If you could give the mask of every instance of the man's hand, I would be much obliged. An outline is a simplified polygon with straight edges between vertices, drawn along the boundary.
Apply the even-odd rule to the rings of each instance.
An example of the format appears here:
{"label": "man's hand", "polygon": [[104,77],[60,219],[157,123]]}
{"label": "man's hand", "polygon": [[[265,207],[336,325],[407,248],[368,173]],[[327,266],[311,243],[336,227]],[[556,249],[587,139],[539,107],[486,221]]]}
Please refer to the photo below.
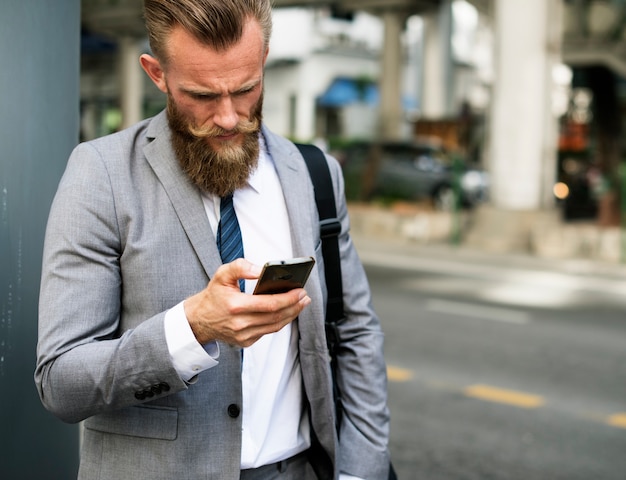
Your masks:
{"label": "man's hand", "polygon": [[240,292],[238,282],[239,278],[250,279],[257,279],[261,272],[261,268],[243,259],[238,259],[219,268],[205,289],[184,301],[185,313],[195,336],[201,345],[214,340],[220,340],[232,345],[247,347],[253,344],[264,335],[276,332],[295,319],[299,314],[311,301],[304,289],[295,289],[285,293],[270,295],[248,295]]}

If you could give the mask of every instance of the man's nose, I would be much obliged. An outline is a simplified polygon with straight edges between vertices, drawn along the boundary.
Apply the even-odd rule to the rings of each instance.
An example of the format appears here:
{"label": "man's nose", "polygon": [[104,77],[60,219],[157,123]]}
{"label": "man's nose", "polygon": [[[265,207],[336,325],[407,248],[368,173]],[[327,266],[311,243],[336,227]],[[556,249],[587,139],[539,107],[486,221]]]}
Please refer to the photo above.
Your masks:
{"label": "man's nose", "polygon": [[225,130],[230,131],[236,127],[239,121],[234,105],[230,96],[223,96],[218,99],[217,106],[213,119],[214,124]]}

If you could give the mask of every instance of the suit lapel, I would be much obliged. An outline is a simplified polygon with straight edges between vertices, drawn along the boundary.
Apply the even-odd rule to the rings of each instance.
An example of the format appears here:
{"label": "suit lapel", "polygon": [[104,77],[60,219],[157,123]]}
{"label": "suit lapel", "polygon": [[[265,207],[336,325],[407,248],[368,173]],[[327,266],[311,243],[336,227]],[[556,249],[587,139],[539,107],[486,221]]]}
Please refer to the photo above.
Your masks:
{"label": "suit lapel", "polygon": [[221,265],[221,261],[199,191],[189,180],[180,167],[171,147],[170,135],[165,112],[161,112],[152,121],[148,129],[147,136],[152,140],[144,149],[144,153],[148,162],[159,179],[169,198],[184,230],[202,265],[208,276],[211,277],[217,268]]}

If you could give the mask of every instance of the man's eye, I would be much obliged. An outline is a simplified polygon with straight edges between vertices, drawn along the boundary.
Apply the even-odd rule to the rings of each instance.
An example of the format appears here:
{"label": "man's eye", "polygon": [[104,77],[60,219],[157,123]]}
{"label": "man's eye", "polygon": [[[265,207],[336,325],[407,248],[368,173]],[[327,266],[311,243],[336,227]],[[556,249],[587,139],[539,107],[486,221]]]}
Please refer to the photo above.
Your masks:
{"label": "man's eye", "polygon": [[218,97],[216,95],[199,93],[191,93],[190,96],[192,99],[202,101],[207,101],[214,100]]}
{"label": "man's eye", "polygon": [[255,90],[254,87],[239,91],[234,94],[237,96],[243,96],[247,95],[251,93]]}

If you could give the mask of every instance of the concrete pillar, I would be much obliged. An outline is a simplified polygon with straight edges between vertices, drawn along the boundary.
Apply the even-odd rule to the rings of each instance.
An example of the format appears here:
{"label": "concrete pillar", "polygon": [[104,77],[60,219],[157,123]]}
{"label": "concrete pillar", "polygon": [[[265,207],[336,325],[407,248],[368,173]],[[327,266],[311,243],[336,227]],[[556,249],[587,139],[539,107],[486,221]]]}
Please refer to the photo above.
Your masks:
{"label": "concrete pillar", "polygon": [[511,210],[535,210],[552,206],[550,190],[555,178],[556,138],[557,119],[552,112],[553,69],[559,59],[561,30],[560,6],[561,0],[495,0],[496,53],[495,58],[495,84],[493,94],[490,143],[491,200],[494,207]]}
{"label": "concrete pillar", "polygon": [[382,15],[384,26],[384,41],[381,66],[382,70],[381,78],[380,131],[383,138],[388,139],[399,139],[402,133],[403,117],[403,112],[401,100],[402,96],[401,91],[402,51],[401,36],[404,27],[405,15],[388,9]]}
{"label": "concrete pillar", "polygon": [[487,163],[490,176],[490,205],[481,208],[477,213],[472,230],[467,237],[467,243],[498,251],[536,251],[560,221],[551,189],[556,178],[557,136],[557,118],[552,108],[552,95],[554,91],[553,70],[559,61],[562,32],[562,0],[494,0],[495,48],[495,70],[489,133]]}
{"label": "concrete pillar", "polygon": [[457,114],[452,110],[453,92],[453,79],[451,51],[452,25],[452,19],[451,0],[443,0],[438,11],[423,16],[424,26],[424,51],[422,75],[421,114],[423,118],[436,120],[448,118]]}
{"label": "concrete pillar", "polygon": [[122,123],[121,128],[125,128],[134,124],[143,119],[143,104],[144,88],[143,77],[144,73],[139,64],[139,57],[143,53],[141,41],[133,37],[121,37],[118,42],[119,46],[119,58],[120,104],[122,116]]}
{"label": "concrete pillar", "polygon": [[35,2],[20,0],[3,0],[0,18],[0,91],[3,97],[0,112],[0,431],[0,477],[4,479],[76,479],[78,464],[78,428],[74,425],[66,425],[46,411],[41,404],[33,380],[37,334],[38,300],[44,232],[50,205],[71,150],[78,142],[79,122],[80,7],[80,0],[39,0]]}

